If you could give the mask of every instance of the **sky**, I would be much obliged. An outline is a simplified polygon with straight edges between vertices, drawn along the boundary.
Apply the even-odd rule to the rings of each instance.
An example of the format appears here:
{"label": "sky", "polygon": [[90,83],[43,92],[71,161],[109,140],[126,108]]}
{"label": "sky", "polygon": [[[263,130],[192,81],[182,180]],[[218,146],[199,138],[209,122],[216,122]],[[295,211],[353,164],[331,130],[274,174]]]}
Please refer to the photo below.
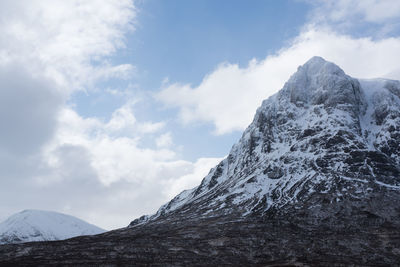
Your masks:
{"label": "sky", "polygon": [[299,66],[316,54],[337,64],[348,74],[357,78],[382,78],[400,79],[400,2],[396,0],[284,0],[278,1],[246,0],[136,0],[17,0],[0,2],[0,163],[0,221],[17,212],[27,209],[50,210],[70,214],[109,230],[126,226],[135,218],[156,212],[158,208],[183,190],[197,186],[201,180],[229,151],[251,120],[261,102],[278,91]]}

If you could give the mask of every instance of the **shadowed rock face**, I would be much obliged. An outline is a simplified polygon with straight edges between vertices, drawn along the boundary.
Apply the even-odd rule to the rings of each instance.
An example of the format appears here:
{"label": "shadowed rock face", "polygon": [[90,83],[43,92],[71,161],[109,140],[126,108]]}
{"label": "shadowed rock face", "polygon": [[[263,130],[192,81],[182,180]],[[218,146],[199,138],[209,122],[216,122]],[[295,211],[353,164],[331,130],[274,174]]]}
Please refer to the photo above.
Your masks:
{"label": "shadowed rock face", "polygon": [[184,265],[244,265],[248,264],[273,265],[394,265],[400,262],[400,144],[400,82],[384,80],[357,80],[348,76],[337,66],[316,56],[302,66],[298,70],[278,93],[263,102],[252,122],[226,159],[211,170],[198,187],[183,192],[159,209],[158,213],[134,220],[129,227],[95,236],[81,237],[59,242],[47,242],[0,246],[0,263],[41,264],[126,264],[171,266]]}

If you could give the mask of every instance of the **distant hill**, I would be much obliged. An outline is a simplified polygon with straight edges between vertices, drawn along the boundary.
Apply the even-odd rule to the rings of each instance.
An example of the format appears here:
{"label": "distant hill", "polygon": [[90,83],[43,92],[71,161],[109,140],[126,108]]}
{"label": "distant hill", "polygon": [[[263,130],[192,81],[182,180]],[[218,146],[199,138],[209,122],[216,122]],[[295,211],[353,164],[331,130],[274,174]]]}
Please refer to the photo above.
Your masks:
{"label": "distant hill", "polygon": [[83,235],[92,235],[106,232],[103,229],[72,216],[56,212],[36,210],[26,210],[13,215],[0,224],[0,244],[11,243],[18,243],[36,241],[43,241],[60,240]]}

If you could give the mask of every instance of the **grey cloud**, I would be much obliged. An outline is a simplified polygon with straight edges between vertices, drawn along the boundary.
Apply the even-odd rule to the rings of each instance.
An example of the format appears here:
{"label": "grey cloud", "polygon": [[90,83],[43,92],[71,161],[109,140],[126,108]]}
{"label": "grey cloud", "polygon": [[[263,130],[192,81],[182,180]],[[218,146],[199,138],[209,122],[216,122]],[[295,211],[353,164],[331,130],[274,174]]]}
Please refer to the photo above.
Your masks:
{"label": "grey cloud", "polygon": [[20,66],[14,65],[7,65],[0,67],[0,151],[10,154],[30,154],[38,150],[44,143],[50,139],[56,126],[56,117],[59,109],[63,103],[63,96],[55,90],[54,84],[50,81],[40,77],[34,77]]}

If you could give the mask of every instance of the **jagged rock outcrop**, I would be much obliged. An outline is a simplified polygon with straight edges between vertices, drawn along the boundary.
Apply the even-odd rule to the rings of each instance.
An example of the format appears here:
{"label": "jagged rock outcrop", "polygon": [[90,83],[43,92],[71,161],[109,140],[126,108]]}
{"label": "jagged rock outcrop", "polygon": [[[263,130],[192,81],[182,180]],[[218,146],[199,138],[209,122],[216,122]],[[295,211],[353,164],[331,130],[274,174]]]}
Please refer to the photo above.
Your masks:
{"label": "jagged rock outcrop", "polygon": [[198,187],[183,192],[159,209],[156,214],[142,217],[132,222],[128,228],[114,231],[92,237],[83,237],[57,242],[0,246],[1,263],[76,264],[80,263],[95,264],[181,265],[261,264],[266,265],[396,265],[400,260],[400,133],[400,82],[382,79],[374,80],[358,80],[346,75],[338,66],[315,56],[299,69],[278,93],[263,102],[250,125],[226,158],[210,171]]}

